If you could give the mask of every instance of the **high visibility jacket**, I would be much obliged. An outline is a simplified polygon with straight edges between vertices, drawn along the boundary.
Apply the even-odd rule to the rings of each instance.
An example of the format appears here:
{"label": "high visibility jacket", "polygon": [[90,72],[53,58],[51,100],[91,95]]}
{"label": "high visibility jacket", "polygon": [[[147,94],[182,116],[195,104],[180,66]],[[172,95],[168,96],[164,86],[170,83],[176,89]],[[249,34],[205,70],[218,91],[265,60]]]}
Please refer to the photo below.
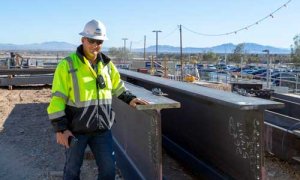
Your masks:
{"label": "high visibility jacket", "polygon": [[[79,46],[76,53],[73,53],[61,61],[58,65],[55,71],[52,87],[52,97],[47,110],[49,118],[51,121],[55,131],[62,131],[68,129],[73,132],[82,133],[87,133],[101,131],[106,129],[110,129],[114,122],[115,114],[111,107],[113,95],[128,103],[136,97],[126,90],[123,82],[117,69],[107,56],[101,53],[99,53],[97,57],[98,63],[94,69],[87,59],[83,55],[83,47]],[[103,83],[101,87],[99,83]]]}

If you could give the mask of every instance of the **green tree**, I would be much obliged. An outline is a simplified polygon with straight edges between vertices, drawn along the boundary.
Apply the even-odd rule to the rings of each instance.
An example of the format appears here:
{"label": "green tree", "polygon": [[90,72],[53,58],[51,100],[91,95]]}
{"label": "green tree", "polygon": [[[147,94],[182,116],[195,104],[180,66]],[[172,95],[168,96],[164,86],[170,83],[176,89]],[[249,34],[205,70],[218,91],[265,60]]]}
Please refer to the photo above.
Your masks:
{"label": "green tree", "polygon": [[291,52],[292,62],[295,63],[300,63],[300,34],[296,35],[293,39],[294,43],[294,45],[291,45]]}
{"label": "green tree", "polygon": [[131,55],[129,51],[126,47],[126,49],[124,53],[124,48],[120,48],[112,47],[110,48],[109,48],[108,52],[109,56],[110,56],[114,59],[119,60],[123,60],[132,59],[132,53]]}
{"label": "green tree", "polygon": [[120,48],[113,47],[109,48],[108,52],[109,56],[113,57],[111,58],[121,59],[122,57],[123,49],[121,48]]}
{"label": "green tree", "polygon": [[203,61],[210,62],[216,62],[218,58],[216,54],[217,53],[211,52],[210,51],[208,52],[203,54]]}
{"label": "green tree", "polygon": [[260,61],[260,57],[259,59],[258,54],[252,54],[248,56],[248,58],[247,62],[252,63],[259,63]]}
{"label": "green tree", "polygon": [[245,44],[243,43],[241,43],[237,45],[232,54],[228,57],[229,61],[233,62],[238,63],[241,61],[241,57],[243,57],[245,50],[244,51]]}

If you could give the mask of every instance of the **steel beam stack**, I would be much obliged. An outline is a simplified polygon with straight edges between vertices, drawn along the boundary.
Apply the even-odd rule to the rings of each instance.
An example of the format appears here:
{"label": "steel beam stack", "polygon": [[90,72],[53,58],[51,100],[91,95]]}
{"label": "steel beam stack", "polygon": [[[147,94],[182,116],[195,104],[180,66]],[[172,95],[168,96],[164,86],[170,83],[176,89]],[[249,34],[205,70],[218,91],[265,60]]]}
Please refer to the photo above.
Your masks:
{"label": "steel beam stack", "polygon": [[42,68],[37,68],[31,69],[27,68],[29,69],[0,69],[0,86],[8,86],[10,90],[13,86],[27,85],[38,84],[51,84],[53,79],[53,74],[55,70],[56,69],[50,68],[52,69]]}
{"label": "steel beam stack", "polygon": [[139,105],[135,108],[130,107],[125,103],[115,98],[113,104],[113,108],[116,113],[116,122],[113,128],[113,132],[116,154],[117,165],[120,169],[123,177],[126,179],[151,179],[162,180],[162,147],[161,122],[160,109],[178,108],[180,107],[180,103],[164,97],[160,97],[153,95],[148,91],[143,88],[137,87],[126,83],[126,87],[136,95],[150,102],[150,105]]}
{"label": "steel beam stack", "polygon": [[283,107],[282,103],[251,97],[242,96],[229,92],[222,91],[199,86],[187,83],[170,80],[130,71],[120,70],[123,79],[134,84],[150,90],[154,88],[159,88],[171,98],[181,103],[181,109],[162,110],[162,123],[163,145],[167,150],[187,165],[202,177],[217,179],[231,178],[238,179],[263,179],[264,165],[264,141],[263,136],[264,118],[264,110]]}
{"label": "steel beam stack", "polygon": [[276,109],[265,112],[265,135],[266,151],[277,156],[278,157],[284,160],[291,161],[295,160],[300,162],[300,116],[299,112],[300,108],[300,96],[293,94],[285,94],[273,93],[271,98],[275,101],[281,102],[285,104],[285,107],[282,109]]}

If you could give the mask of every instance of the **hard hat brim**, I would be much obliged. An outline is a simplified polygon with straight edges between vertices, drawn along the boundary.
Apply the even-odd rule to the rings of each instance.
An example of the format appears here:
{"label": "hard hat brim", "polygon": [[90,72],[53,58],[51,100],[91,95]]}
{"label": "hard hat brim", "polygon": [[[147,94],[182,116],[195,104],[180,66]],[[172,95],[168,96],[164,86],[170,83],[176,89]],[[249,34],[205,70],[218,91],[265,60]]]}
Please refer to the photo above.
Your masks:
{"label": "hard hat brim", "polygon": [[100,40],[108,40],[108,38],[104,36],[101,36],[91,35],[84,32],[82,32],[78,34],[81,35],[81,36],[93,39]]}

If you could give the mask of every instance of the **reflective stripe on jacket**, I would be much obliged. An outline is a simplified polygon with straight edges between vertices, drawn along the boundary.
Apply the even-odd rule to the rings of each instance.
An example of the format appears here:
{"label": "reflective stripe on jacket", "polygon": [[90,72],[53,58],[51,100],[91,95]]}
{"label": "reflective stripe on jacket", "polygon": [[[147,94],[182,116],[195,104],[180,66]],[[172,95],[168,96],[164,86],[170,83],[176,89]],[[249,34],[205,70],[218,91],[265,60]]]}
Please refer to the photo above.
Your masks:
{"label": "reflective stripe on jacket", "polygon": [[[58,65],[55,72],[52,87],[52,97],[47,110],[48,111],[49,119],[54,122],[66,120],[67,128],[74,132],[83,133],[93,132],[105,129],[110,129],[114,121],[115,115],[111,108],[112,96],[119,96],[126,90],[123,82],[120,78],[120,75],[113,63],[110,60],[105,62],[102,58],[103,54],[98,54],[97,72],[93,69],[87,59],[77,50],[77,52],[72,54],[61,61]],[[96,84],[96,78],[101,75],[103,78],[106,86],[102,89]],[[59,131],[60,127],[54,127],[56,131]]]}

